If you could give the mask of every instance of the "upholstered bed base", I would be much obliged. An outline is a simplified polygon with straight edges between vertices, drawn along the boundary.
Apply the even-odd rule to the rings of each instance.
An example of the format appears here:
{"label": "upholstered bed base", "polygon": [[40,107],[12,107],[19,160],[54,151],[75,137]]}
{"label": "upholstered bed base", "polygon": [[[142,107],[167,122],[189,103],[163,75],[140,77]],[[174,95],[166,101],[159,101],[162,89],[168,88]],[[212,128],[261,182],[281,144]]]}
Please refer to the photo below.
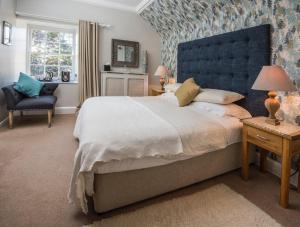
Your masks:
{"label": "upholstered bed base", "polygon": [[[135,202],[140,201],[168,192],[202,181],[227,172],[236,169],[240,167],[241,147],[241,143],[236,143],[224,149],[212,152],[190,159],[156,167],[129,171],[104,174],[96,174],[94,180],[95,194],[93,197],[95,211],[100,213],[131,204]],[[251,156],[250,160],[253,162],[255,157],[254,152],[251,152]]]}

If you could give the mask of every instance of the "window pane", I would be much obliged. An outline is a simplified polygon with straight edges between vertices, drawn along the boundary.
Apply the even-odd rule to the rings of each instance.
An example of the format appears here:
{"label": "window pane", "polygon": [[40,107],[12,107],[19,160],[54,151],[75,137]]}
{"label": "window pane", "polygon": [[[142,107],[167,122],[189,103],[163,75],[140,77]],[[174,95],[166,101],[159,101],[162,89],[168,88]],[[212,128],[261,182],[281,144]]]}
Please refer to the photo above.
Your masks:
{"label": "window pane", "polygon": [[58,77],[60,78],[62,71],[69,71],[72,76],[73,62],[73,48],[74,34],[69,32],[57,32],[49,31],[45,30],[33,29],[31,34],[31,38],[30,63],[30,67],[32,75],[38,78],[43,78],[44,74],[50,73],[53,73],[54,80]]}
{"label": "window pane", "polygon": [[32,33],[32,42],[34,42],[39,41],[37,42],[45,41],[47,33],[45,32],[47,31],[39,30],[33,30]]}
{"label": "window pane", "polygon": [[58,65],[58,58],[59,60],[58,56],[47,56],[46,59],[46,65]]}
{"label": "window pane", "polygon": [[61,54],[72,54],[72,49],[73,49],[71,44],[61,44],[60,48],[62,48],[60,50]]}
{"label": "window pane", "polygon": [[47,45],[47,53],[50,54],[59,54],[59,43],[52,42],[48,42]]}
{"label": "window pane", "polygon": [[32,53],[31,56],[31,60],[30,64],[44,64],[44,60],[43,55],[36,53]]}
{"label": "window pane", "polygon": [[59,42],[59,32],[48,32],[47,35],[47,42]]}
{"label": "window pane", "polygon": [[45,43],[42,41],[35,41],[32,43],[31,52],[36,53],[43,54],[45,51]]}
{"label": "window pane", "polygon": [[52,72],[54,77],[57,77],[58,75],[58,67],[54,66],[46,66],[46,73]]}
{"label": "window pane", "polygon": [[73,34],[71,33],[61,33],[60,38],[60,43],[65,44],[71,44],[72,46],[73,42]]}
{"label": "window pane", "polygon": [[72,56],[61,56],[60,59],[60,65],[63,66],[72,66]]}
{"label": "window pane", "polygon": [[30,70],[31,68],[31,74],[32,76],[36,76],[43,75],[44,73],[44,66],[40,65],[31,65]]}

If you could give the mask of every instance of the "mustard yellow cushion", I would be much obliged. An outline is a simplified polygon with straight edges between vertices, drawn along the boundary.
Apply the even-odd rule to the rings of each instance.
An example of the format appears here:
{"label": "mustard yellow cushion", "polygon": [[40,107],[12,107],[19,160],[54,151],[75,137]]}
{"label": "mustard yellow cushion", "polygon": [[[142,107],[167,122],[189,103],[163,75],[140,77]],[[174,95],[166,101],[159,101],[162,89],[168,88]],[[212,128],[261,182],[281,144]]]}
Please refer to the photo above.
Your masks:
{"label": "mustard yellow cushion", "polygon": [[182,107],[190,104],[193,100],[199,93],[200,92],[200,88],[195,82],[193,78],[189,78],[179,87],[175,93],[176,96],[178,100],[179,106]]}

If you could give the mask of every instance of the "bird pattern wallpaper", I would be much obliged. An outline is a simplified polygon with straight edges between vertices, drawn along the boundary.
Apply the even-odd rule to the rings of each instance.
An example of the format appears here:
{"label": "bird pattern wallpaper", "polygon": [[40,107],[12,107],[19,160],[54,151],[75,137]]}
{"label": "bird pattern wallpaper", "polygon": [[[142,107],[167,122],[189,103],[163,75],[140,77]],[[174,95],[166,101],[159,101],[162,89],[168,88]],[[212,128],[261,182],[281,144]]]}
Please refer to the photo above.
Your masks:
{"label": "bird pattern wallpaper", "polygon": [[176,55],[178,43],[211,36],[263,24],[271,24],[272,28],[272,63],[280,65],[284,67],[292,79],[300,79],[300,0],[156,0],[140,13],[140,16],[146,21],[160,34],[162,45],[161,56],[162,63],[169,67],[176,77]]}
{"label": "bird pattern wallpaper", "polygon": [[[189,41],[202,38],[224,33],[264,24],[271,24],[272,64],[277,64],[282,66],[288,73],[291,79],[300,87],[300,0],[156,0],[140,13],[141,17],[152,26],[154,30],[160,34],[161,40],[161,63],[170,68],[176,78],[177,60],[177,45],[182,42]],[[294,105],[299,114],[300,104]],[[289,110],[285,115],[294,117]],[[293,162],[293,167],[296,168],[297,162]],[[273,159],[278,160],[278,157],[272,156]],[[299,93],[296,100],[300,101]],[[289,103],[283,102],[282,107]],[[291,123],[295,123],[293,118]]]}

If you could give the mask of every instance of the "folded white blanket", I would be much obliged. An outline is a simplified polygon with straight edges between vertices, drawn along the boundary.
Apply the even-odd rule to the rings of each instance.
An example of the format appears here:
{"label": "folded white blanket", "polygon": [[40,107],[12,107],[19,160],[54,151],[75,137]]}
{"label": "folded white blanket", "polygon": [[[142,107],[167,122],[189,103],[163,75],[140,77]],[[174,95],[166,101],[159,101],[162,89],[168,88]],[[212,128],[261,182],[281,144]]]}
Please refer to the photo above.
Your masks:
{"label": "folded white blanket", "polygon": [[81,206],[83,212],[87,213],[87,206],[85,194],[92,196],[94,192],[93,189],[93,183],[94,173],[97,173],[97,165],[114,160],[123,160],[131,158],[158,157],[162,157],[167,158],[184,153],[193,155],[223,148],[227,146],[226,133],[225,128],[209,117],[193,111],[189,108],[181,108],[176,105],[161,98],[151,97],[132,98],[128,97],[95,97],[85,101],[79,113],[74,130],[74,136],[79,139],[79,147],[75,155],[73,175],[69,195],[70,201],[75,202]]}

